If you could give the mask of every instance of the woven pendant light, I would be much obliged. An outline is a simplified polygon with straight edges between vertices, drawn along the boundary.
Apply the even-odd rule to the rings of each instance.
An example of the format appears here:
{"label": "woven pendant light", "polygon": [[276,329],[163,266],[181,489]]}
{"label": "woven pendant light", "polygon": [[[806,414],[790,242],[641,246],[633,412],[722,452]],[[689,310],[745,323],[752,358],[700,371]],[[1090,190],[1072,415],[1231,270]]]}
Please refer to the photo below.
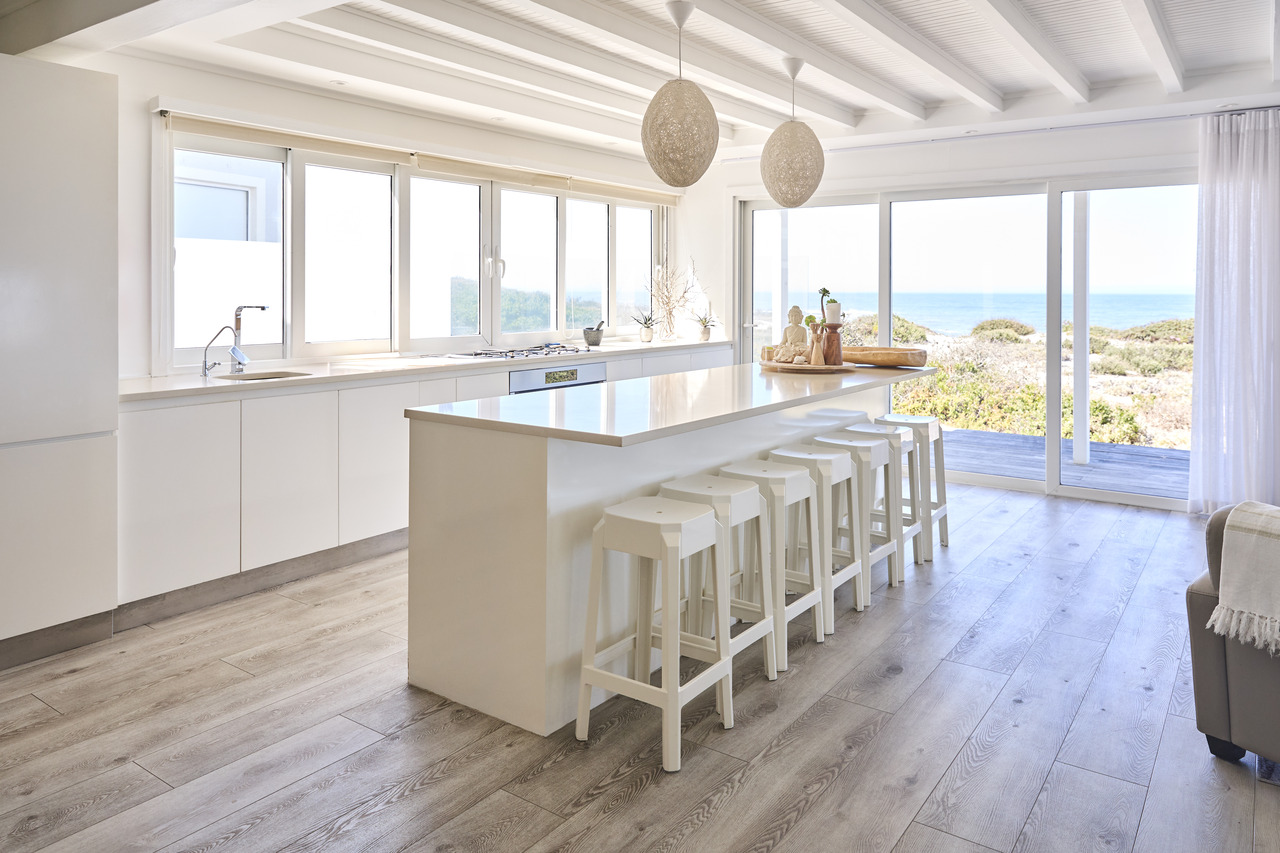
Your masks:
{"label": "woven pendant light", "polygon": [[672,0],[665,5],[680,33],[679,77],[663,85],[651,101],[644,115],[641,132],[641,141],[646,158],[657,176],[669,186],[686,187],[696,182],[707,170],[714,158],[719,141],[719,124],[713,107],[704,92],[693,82],[682,78],[682,28],[694,9],[694,3],[687,0]]}
{"label": "woven pendant light", "polygon": [[760,161],[761,178],[771,198],[785,209],[803,205],[813,195],[820,183],[825,167],[824,153],[818,139],[810,127],[794,118],[794,81],[804,61],[794,57],[785,57],[782,62],[792,80],[792,119],[777,127],[765,144]]}

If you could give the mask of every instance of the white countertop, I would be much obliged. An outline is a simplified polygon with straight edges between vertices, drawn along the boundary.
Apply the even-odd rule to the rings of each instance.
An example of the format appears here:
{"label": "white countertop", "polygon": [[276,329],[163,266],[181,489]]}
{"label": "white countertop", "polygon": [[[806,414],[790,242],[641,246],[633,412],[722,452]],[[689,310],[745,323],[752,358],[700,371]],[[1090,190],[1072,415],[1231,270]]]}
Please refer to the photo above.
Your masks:
{"label": "white countertop", "polygon": [[177,397],[235,395],[270,389],[275,393],[284,388],[393,376],[419,376],[424,379],[440,376],[515,370],[607,360],[613,357],[638,357],[651,354],[662,355],[728,345],[728,340],[706,342],[676,341],[671,342],[605,341],[601,346],[577,353],[516,359],[458,358],[442,355],[420,356],[400,356],[396,355],[335,358],[330,362],[294,364],[276,361],[254,361],[246,369],[246,373],[285,370],[307,374],[303,376],[247,381],[215,378],[228,372],[225,364],[207,379],[197,372],[166,376],[123,379],[119,382],[119,401],[123,403]]}
{"label": "white countertop", "polygon": [[766,372],[754,363],[730,366],[476,400],[419,407],[405,411],[408,418],[492,430],[616,446],[625,446],[879,387],[936,373],[936,368],[857,367],[853,373],[809,374]]}

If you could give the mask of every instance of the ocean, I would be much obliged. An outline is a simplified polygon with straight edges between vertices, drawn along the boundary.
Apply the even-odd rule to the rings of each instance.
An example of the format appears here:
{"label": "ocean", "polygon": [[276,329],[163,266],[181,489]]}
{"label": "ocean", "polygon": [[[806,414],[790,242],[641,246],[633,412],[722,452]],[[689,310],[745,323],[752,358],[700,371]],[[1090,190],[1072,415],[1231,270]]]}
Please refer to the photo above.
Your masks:
{"label": "ocean", "polygon": [[[900,293],[893,297],[893,313],[939,333],[954,336],[969,334],[977,323],[990,318],[1012,318],[1044,332],[1046,301],[1044,295],[1009,293]],[[1090,299],[1090,325],[1107,327],[1121,330],[1161,320],[1190,318],[1194,316],[1194,294],[1095,294]],[[840,300],[845,313],[874,313],[877,309],[877,296],[870,293],[837,293],[832,294]],[[816,294],[800,304],[807,313],[816,313]],[[1070,322],[1072,318],[1071,300],[1068,296],[1063,302],[1063,321]],[[756,304],[768,310],[770,293],[756,293]]]}

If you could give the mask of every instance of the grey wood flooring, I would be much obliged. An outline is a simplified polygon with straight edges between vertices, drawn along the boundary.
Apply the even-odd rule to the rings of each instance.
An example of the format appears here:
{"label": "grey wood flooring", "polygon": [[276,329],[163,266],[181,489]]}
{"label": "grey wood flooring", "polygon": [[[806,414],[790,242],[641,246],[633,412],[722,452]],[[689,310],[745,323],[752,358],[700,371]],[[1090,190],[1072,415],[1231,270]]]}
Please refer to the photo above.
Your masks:
{"label": "grey wood flooring", "polygon": [[770,683],[753,648],[735,664],[736,726],[723,730],[709,692],[685,709],[683,771],[663,773],[658,710],[616,696],[593,712],[590,744],[577,744],[570,727],[543,739],[405,683],[406,566],[403,551],[124,632],[108,641],[0,672],[0,851],[94,851],[734,851],[1244,851],[1280,853],[1280,787],[1261,781],[1256,756],[1234,765],[1212,758],[1195,726],[1182,589],[1204,566],[1201,519],[1184,515],[969,486],[951,489],[951,542],[930,565],[908,567],[904,586],[887,588],[883,563],[873,570],[873,603],[861,614],[852,611],[847,588],[839,598],[836,633],[818,646],[801,619],[792,627],[790,669]]}
{"label": "grey wood flooring", "polygon": [[[1094,442],[1090,442],[1090,462],[1086,465],[1071,464],[1073,440],[1061,439],[1061,480],[1064,485],[1183,499],[1188,497],[1190,454],[1187,450]],[[1045,437],[958,429],[946,432],[946,464],[948,469],[1043,481],[1045,476]]]}

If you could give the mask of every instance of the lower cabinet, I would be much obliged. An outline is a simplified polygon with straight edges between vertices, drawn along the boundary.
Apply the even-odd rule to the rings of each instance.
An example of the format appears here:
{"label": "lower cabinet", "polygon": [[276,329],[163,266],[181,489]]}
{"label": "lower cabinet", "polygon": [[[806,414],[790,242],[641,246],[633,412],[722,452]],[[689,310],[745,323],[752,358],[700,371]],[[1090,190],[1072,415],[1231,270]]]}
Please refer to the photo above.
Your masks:
{"label": "lower cabinet", "polygon": [[406,527],[408,523],[408,470],[409,428],[403,410],[420,405],[419,382],[339,390],[338,407],[338,544],[344,544]]}
{"label": "lower cabinet", "polygon": [[339,391],[319,392],[242,400],[241,507],[241,570],[247,570],[334,547],[338,544],[338,415]]}
{"label": "lower cabinet", "polygon": [[235,401],[119,413],[119,558],[118,587],[119,603],[126,603],[236,573],[240,570],[241,402]]}
{"label": "lower cabinet", "polygon": [[643,375],[647,377],[671,373],[687,371],[692,368],[692,359],[689,353],[677,353],[675,354],[647,356],[642,359],[642,367]]}

